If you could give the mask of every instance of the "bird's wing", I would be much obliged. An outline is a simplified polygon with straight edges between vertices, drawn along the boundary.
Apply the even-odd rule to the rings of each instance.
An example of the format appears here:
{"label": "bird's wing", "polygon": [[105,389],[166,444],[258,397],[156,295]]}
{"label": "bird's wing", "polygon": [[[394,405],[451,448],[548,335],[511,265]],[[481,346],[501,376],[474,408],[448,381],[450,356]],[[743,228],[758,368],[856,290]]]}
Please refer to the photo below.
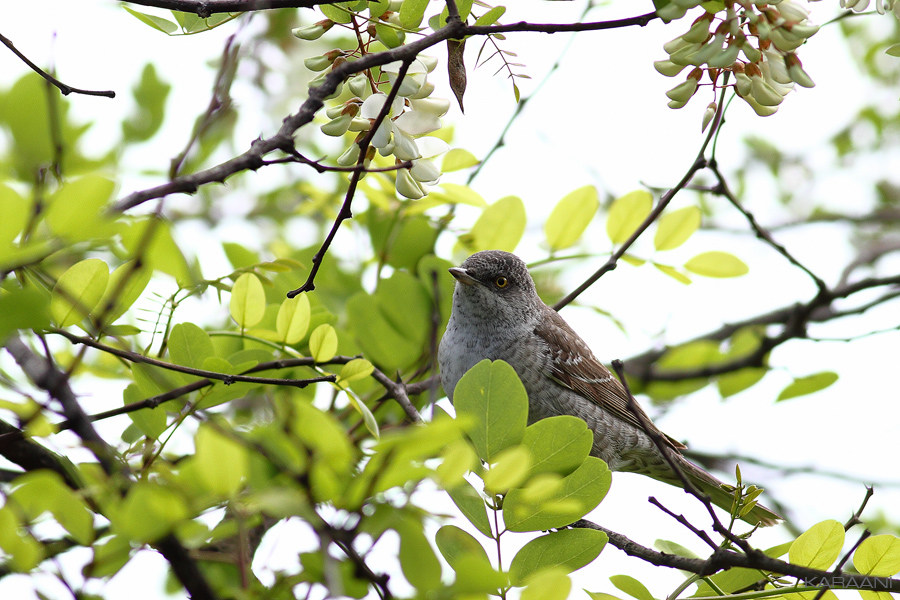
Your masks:
{"label": "bird's wing", "polygon": [[[554,310],[547,308],[544,318],[535,329],[535,334],[546,342],[552,359],[552,376],[557,382],[593,402],[616,417],[637,427],[643,429],[644,425],[628,407],[628,397],[624,388],[617,378],[603,365],[598,361],[587,345]],[[650,420],[639,404],[635,403],[636,410],[644,417],[646,423],[657,433],[670,443],[673,449],[680,450],[687,447],[660,431]]]}

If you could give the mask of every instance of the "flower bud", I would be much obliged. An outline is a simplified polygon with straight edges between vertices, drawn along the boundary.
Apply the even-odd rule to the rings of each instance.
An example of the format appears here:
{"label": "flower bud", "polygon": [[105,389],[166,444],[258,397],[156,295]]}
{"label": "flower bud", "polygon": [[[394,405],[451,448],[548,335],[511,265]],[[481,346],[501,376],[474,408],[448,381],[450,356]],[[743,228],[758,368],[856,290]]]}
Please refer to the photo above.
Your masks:
{"label": "flower bud", "polygon": [[717,106],[716,102],[711,102],[707,107],[704,113],[702,124],[701,132],[705,131],[705,130],[714,117],[717,110]]}
{"label": "flower bud", "polygon": [[679,74],[684,69],[686,65],[678,65],[668,60],[654,61],[654,68],[661,74],[668,77],[673,77]]}
{"label": "flower bud", "polygon": [[702,43],[708,40],[710,36],[709,29],[711,14],[705,12],[702,16],[695,20],[690,29],[686,33],[681,36],[686,42],[695,43]]}
{"label": "flower bud", "polygon": [[431,56],[419,55],[416,60],[420,61],[423,65],[428,73],[432,72],[436,67],[440,59]]}
{"label": "flower bud", "polygon": [[309,41],[317,40],[335,24],[331,19],[325,19],[312,25],[293,29],[292,34],[297,38]]}
{"label": "flower bud", "polygon": [[696,91],[698,86],[698,80],[690,76],[687,80],[666,92],[666,95],[672,100],[677,102],[686,103],[693,95]]}
{"label": "flower bud", "polygon": [[348,114],[342,114],[321,127],[321,131],[327,135],[337,137],[341,136],[346,133],[352,120],[352,116]]}
{"label": "flower bud", "polygon": [[806,72],[803,70],[802,65],[798,57],[793,54],[789,54],[785,57],[788,67],[788,73],[792,81],[803,87],[811,88],[815,86],[815,84]]}
{"label": "flower bud", "polygon": [[432,114],[438,117],[444,116],[448,111],[450,107],[450,103],[449,99],[437,98],[427,98],[423,99],[415,99],[410,102],[414,111],[422,112]]}
{"label": "flower bud", "polygon": [[366,98],[366,92],[371,92],[368,79],[365,73],[360,73],[352,77],[348,82],[348,86],[353,94],[362,98]]}
{"label": "flower bud", "polygon": [[439,179],[441,175],[441,171],[436,167],[432,161],[424,159],[415,160],[411,170],[411,174],[413,178],[422,183],[435,184]]}
{"label": "flower bud", "polygon": [[747,96],[743,98],[751,108],[755,111],[757,115],[764,117],[769,116],[777,112],[777,107],[764,106],[760,104],[751,96]]}
{"label": "flower bud", "polygon": [[423,99],[429,97],[434,90],[434,85],[426,80],[425,82],[414,95],[407,96],[411,99]]}
{"label": "flower bud", "polygon": [[770,84],[765,81],[761,75],[751,76],[751,96],[761,105],[771,107],[778,106],[783,100],[783,96],[776,91]]}
{"label": "flower bud", "polygon": [[360,152],[358,141],[354,141],[336,161],[339,165],[346,166],[356,165]]}
{"label": "flower bud", "polygon": [[371,128],[372,120],[363,118],[353,118],[350,125],[348,129],[350,131],[367,131]]}
{"label": "flower bud", "polygon": [[671,2],[656,11],[656,13],[666,24],[682,17],[686,14],[686,10],[673,2]]}
{"label": "flower bud", "polygon": [[707,61],[707,66],[715,68],[722,68],[730,66],[736,61],[740,48],[736,43],[730,45]]}
{"label": "flower bud", "polygon": [[409,199],[418,199],[423,197],[426,193],[421,184],[412,177],[408,169],[398,169],[396,179],[396,192]]}

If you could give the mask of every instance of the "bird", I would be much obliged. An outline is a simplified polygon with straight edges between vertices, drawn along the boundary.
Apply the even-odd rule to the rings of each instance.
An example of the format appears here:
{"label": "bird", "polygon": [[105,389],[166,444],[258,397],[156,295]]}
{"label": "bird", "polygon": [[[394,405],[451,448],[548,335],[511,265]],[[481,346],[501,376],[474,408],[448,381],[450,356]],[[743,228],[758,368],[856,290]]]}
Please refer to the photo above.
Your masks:
{"label": "bird", "polygon": [[[667,460],[654,437],[666,446],[669,457],[686,477],[716,505],[730,512],[734,494],[722,487],[722,482],[683,456],[684,444],[660,431],[637,403],[629,410],[629,395],[622,384],[594,355],[589,347],[558,313],[541,300],[525,263],[513,253],[497,250],[476,252],[449,272],[456,279],[450,319],[437,352],[442,387],[452,403],[455,386],[467,371],[482,360],[503,360],[513,367],[525,387],[529,400],[528,424],[551,416],[572,415],[583,419],[593,434],[592,455],[605,461],[611,470],[638,473],[677,487],[685,487],[682,479]],[[753,525],[769,526],[783,520],[776,512],[758,504],[741,519]]]}

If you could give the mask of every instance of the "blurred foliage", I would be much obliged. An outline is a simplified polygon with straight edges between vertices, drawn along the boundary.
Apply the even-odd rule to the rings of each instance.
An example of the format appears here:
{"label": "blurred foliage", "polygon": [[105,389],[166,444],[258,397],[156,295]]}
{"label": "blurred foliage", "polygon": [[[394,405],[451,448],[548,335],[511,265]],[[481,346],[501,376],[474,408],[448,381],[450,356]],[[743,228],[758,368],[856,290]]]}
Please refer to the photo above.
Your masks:
{"label": "blurred foliage", "polygon": [[[191,202],[174,195],[150,210],[110,211],[122,184],[137,174],[123,171],[123,157],[158,134],[173,109],[166,103],[171,87],[148,62],[138,76],[120,134],[97,156],[86,155],[80,140],[91,124],[72,121],[68,99],[32,72],[0,91],[0,127],[7,139],[0,161],[0,343],[21,339],[36,357],[47,355],[78,394],[78,410],[113,424],[103,429],[119,470],[105,470],[88,453],[102,454],[103,448],[59,433],[79,426],[77,412],[27,383],[33,372],[4,361],[0,375],[0,418],[14,424],[0,435],[0,451],[6,458],[40,452],[43,467],[12,471],[0,486],[0,578],[14,572],[62,577],[51,559],[80,547],[78,592],[119,572],[144,546],[158,547],[174,533],[219,597],[293,598],[297,589],[320,588],[330,596],[483,597],[522,587],[522,598],[565,598],[572,586],[567,574],[596,560],[608,539],[602,531],[562,529],[594,509],[609,489],[611,474],[604,462],[589,456],[592,435],[577,417],[558,417],[527,426],[527,399],[517,376],[505,363],[481,363],[459,383],[455,420],[432,405],[440,396],[434,351],[449,318],[454,281],[446,269],[471,252],[494,247],[514,251],[525,241],[547,253],[534,272],[543,297],[563,295],[565,266],[586,258],[600,263],[623,246],[653,211],[655,196],[640,189],[603,203],[595,186],[561,190],[538,239],[521,198],[484,199],[475,186],[416,179],[415,168],[396,170],[401,142],[424,148],[423,134],[391,129],[389,140],[358,164],[381,169],[360,179],[351,222],[321,262],[313,291],[289,300],[284,295],[304,282],[351,186],[349,173],[297,169],[259,184],[249,173],[229,177],[228,186],[202,186]],[[447,21],[426,0],[381,1],[321,6],[327,25],[300,22],[297,9],[259,11],[254,43],[224,48],[208,112],[198,116],[178,159],[147,166],[150,174],[178,177],[214,166],[248,143],[233,136],[241,113],[229,100],[235,82],[264,91],[269,108],[293,105],[295,89],[273,94],[264,82],[277,62],[261,58],[274,51],[304,84],[315,77],[296,58],[326,59],[325,74],[337,63],[393,48]],[[787,227],[828,220],[849,225],[848,239],[862,251],[894,238],[900,213],[900,182],[884,178],[867,190],[874,201],[852,214],[809,198],[811,163],[760,138],[749,138],[745,164],[733,176],[737,198],[747,197],[762,172],[774,183]],[[633,388],[662,404],[713,384],[724,399],[752,387],[769,374],[765,322],[663,348],[634,374]],[[749,266],[729,250],[704,250],[693,242],[718,223],[708,190],[697,189],[688,207],[666,209],[647,231],[653,245],[628,249],[621,259],[650,280],[690,284],[697,278],[741,277]],[[851,116],[832,142],[834,170],[897,148],[900,109],[873,105]],[[314,531],[316,549],[299,554],[299,569],[274,569],[274,583],[262,583],[249,567],[263,534],[290,519],[303,521]],[[843,18],[839,24],[865,74],[883,85],[895,85],[897,64],[880,53],[897,34],[870,32],[859,18]],[[790,555],[792,563],[830,569],[845,540],[842,525],[827,520],[769,556]],[[393,73],[386,67],[368,70],[329,101],[315,124],[326,127],[391,89]],[[365,123],[327,138],[316,129],[296,137],[297,150],[335,168],[366,132]],[[887,535],[866,539],[852,558],[858,572],[890,576],[900,570],[897,538]],[[169,34],[194,34],[246,18],[238,15],[161,17],[127,10],[147,25]],[[452,148],[452,128],[428,116],[428,134],[448,145],[441,158],[417,156],[445,173],[474,169],[480,160],[464,148]],[[733,593],[761,579],[781,587],[773,575],[735,568],[699,583],[698,595]],[[445,519],[442,507],[417,503],[417,492],[443,489],[485,542]],[[398,540],[397,567],[414,592],[371,570],[365,557]],[[824,372],[795,378],[772,402],[812,393],[833,384],[839,374]],[[423,120],[421,99],[430,62],[424,59],[417,87],[396,106],[388,119]],[[222,240],[214,231],[226,200],[241,208],[241,240]],[[472,24],[493,25],[504,12],[479,2],[456,2]],[[513,556],[493,555],[505,535],[552,530],[529,541]],[[643,600],[653,597],[643,584],[621,574],[610,579],[618,590]],[[395,401],[394,380],[414,385],[409,408]],[[758,355],[756,362],[709,376],[700,372]],[[880,515],[872,527],[897,533],[896,515]],[[634,327],[599,307],[591,307],[621,328]],[[410,408],[435,417],[412,425]],[[511,50],[495,53],[512,75]],[[485,422],[485,402],[502,417]],[[509,43],[501,33],[490,35],[491,44]],[[283,115],[269,110],[274,130]]]}

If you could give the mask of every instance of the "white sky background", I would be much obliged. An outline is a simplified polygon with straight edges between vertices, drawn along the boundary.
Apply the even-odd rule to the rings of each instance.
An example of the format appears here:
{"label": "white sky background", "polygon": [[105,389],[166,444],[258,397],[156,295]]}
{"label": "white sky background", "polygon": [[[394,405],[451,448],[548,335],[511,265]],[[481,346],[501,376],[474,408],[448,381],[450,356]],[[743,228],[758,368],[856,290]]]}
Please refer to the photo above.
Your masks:
{"label": "white sky background", "polygon": [[[687,20],[667,28],[657,21],[646,27],[579,34],[559,70],[529,105],[473,186],[490,202],[510,194],[524,198],[529,214],[529,231],[518,252],[527,260],[540,260],[543,221],[563,194],[583,185],[595,183],[603,194],[621,195],[643,185],[674,186],[692,162],[701,143],[700,120],[708,99],[701,93],[679,112],[668,109],[664,92],[681,80],[657,75],[651,61],[665,58],[662,44],[687,29]],[[846,343],[791,342],[773,352],[771,363],[778,369],[748,391],[722,403],[712,386],[692,396],[656,422],[664,431],[702,451],[741,453],[784,465],[811,466],[882,480],[898,481],[896,436],[900,415],[895,375],[900,334],[895,332]],[[2,0],[0,31],[41,67],[54,61],[59,78],[73,87],[116,90],[117,100],[70,95],[73,118],[96,122],[87,136],[87,147],[104,148],[131,107],[130,90],[146,61],[152,60],[163,79],[173,84],[163,133],[128,159],[128,170],[166,171],[169,159],[182,149],[195,119],[207,106],[214,73],[206,64],[217,56],[236,23],[202,35],[169,38],[126,15],[117,2],[50,0],[25,4]],[[686,287],[646,266],[638,270],[623,263],[579,299],[610,311],[629,325],[628,336],[591,311],[572,307],[562,312],[605,362],[647,350],[661,330],[665,342],[678,342],[729,322],[811,297],[814,289],[805,277],[749,234],[742,239],[703,233],[661,259],[675,265],[708,248],[731,251],[750,265],[751,275],[733,280],[696,280]],[[823,168],[832,155],[825,142],[867,98],[895,104],[898,92],[867,89],[857,77],[841,39],[827,27],[799,52],[817,87],[790,94],[774,117],[758,118],[743,102],[735,101],[719,141],[718,158],[726,174],[742,161],[741,138],[753,132],[788,150],[810,153]],[[674,540],[703,554],[703,544],[644,500],[650,495],[704,525],[703,510],[678,490],[638,476],[616,474],[610,494],[590,518],[649,547],[657,537]],[[490,66],[473,71],[477,40],[471,41],[466,56],[469,74],[465,117],[454,107],[446,120],[456,125],[456,144],[483,158],[515,108],[510,84]],[[863,499],[863,486],[807,476],[767,480],[769,490],[792,507],[795,520],[804,528],[828,517],[844,521]],[[644,581],[656,597],[666,596],[681,579],[677,572],[647,566],[609,546],[594,564],[574,574],[573,597],[585,597],[578,588],[617,593],[606,577],[626,572]],[[823,199],[864,213],[870,205],[874,180],[900,173],[900,158],[895,154],[858,166],[858,176],[831,176],[796,201],[808,206]],[[778,239],[830,284],[852,256],[852,249],[833,242],[841,231],[824,225],[779,234]],[[569,40],[568,34],[510,33],[503,47],[516,53],[533,79],[519,81],[523,96],[529,95]],[[145,599],[161,597],[160,557],[146,551],[106,586],[102,593],[111,598]],[[242,152],[257,135],[271,136],[283,114],[260,115],[258,93],[238,86],[234,91],[241,117],[237,147]],[[515,1],[503,21],[567,21],[580,15],[583,3]],[[842,379],[824,392],[775,405],[775,396],[792,378],[826,370],[838,371]],[[840,337],[897,324],[896,302],[866,317],[812,330],[813,335]],[[785,217],[765,183],[754,186],[745,204],[767,226]],[[216,234],[241,242],[243,202],[231,199]],[[619,18],[651,11],[651,2],[619,2],[590,14],[590,21]],[[271,565],[295,561],[294,534],[283,528],[267,551]],[[898,488],[878,488],[866,514],[883,510],[897,520]],[[1,85],[10,86],[27,68],[5,49],[0,50]],[[245,189],[253,189],[253,180],[313,174],[296,167],[270,167],[244,177]],[[0,579],[0,598],[34,598],[24,577]],[[570,290],[606,258],[569,266],[564,283]],[[163,174],[138,178],[126,173],[120,195],[164,181]],[[764,548],[789,539],[774,527],[753,536],[755,544]],[[588,229],[595,252],[609,249],[601,218]],[[439,50],[441,63],[430,79],[438,86],[434,96],[452,97],[444,79],[444,49]],[[837,2],[813,3],[812,21],[822,23],[832,16]],[[719,205],[718,219],[736,228],[746,227],[740,216]],[[354,244],[357,238],[345,227],[336,245]],[[745,480],[772,474],[744,467]],[[478,214],[462,207],[460,226]],[[693,203],[692,195],[681,195],[672,206]],[[634,252],[648,256],[650,236]],[[55,597],[67,597],[57,588],[41,587]],[[462,183],[466,174],[453,174],[444,180]],[[169,205],[191,201],[185,196],[173,196]],[[192,319],[190,306],[179,318]],[[114,391],[111,406],[121,402]]]}

